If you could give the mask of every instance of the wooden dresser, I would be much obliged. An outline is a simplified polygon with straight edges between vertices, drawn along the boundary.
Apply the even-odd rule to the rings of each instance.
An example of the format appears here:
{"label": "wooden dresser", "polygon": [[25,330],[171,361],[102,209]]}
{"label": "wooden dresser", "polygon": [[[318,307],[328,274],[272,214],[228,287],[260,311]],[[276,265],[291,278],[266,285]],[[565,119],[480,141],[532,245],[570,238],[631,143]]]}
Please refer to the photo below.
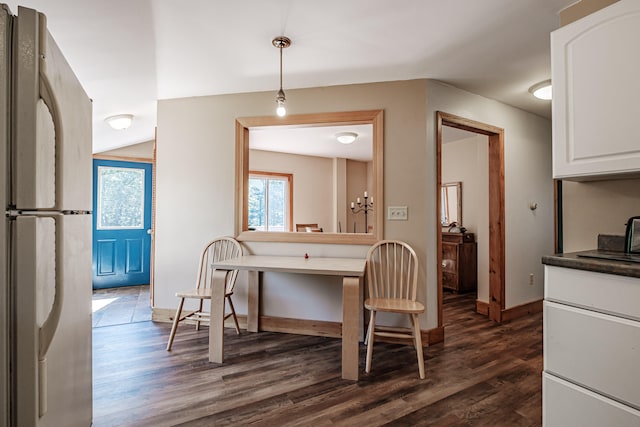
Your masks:
{"label": "wooden dresser", "polygon": [[442,232],[442,285],[444,289],[448,289],[457,292],[464,292],[475,291],[477,288],[477,246],[473,233],[462,233]]}

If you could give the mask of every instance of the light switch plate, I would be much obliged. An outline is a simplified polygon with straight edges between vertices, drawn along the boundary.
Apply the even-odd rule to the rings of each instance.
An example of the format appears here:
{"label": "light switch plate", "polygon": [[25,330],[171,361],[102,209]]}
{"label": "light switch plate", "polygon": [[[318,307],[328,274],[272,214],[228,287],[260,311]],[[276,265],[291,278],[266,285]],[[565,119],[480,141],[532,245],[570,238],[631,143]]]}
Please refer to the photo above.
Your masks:
{"label": "light switch plate", "polygon": [[408,217],[408,211],[407,206],[389,206],[388,209],[387,219],[390,220],[404,220],[406,221]]}

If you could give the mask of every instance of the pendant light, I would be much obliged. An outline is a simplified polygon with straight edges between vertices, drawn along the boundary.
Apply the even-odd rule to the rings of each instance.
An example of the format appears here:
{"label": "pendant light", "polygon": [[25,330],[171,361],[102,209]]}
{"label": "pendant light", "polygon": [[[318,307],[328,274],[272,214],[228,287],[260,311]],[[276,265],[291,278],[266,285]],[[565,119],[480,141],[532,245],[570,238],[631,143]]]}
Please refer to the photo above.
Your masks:
{"label": "pendant light", "polygon": [[280,36],[273,39],[272,42],[273,46],[280,50],[280,88],[276,95],[277,108],[276,112],[278,116],[285,116],[286,114],[285,102],[286,100],[282,85],[282,48],[288,48],[291,44],[291,40],[284,36]]}

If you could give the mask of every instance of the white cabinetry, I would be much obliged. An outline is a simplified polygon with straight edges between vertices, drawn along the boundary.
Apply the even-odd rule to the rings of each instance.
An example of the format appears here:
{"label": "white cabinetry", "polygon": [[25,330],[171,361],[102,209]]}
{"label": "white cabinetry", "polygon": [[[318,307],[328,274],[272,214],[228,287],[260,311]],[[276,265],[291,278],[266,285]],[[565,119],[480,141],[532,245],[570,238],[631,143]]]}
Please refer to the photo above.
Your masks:
{"label": "white cabinetry", "polygon": [[621,0],[609,6],[557,30],[551,34],[551,51],[553,94],[552,106],[553,148],[553,176],[559,179],[591,179],[621,174],[640,173],[640,0]]}
{"label": "white cabinetry", "polygon": [[543,424],[548,427],[559,426],[640,426],[640,303],[640,279],[545,265],[543,408]]}

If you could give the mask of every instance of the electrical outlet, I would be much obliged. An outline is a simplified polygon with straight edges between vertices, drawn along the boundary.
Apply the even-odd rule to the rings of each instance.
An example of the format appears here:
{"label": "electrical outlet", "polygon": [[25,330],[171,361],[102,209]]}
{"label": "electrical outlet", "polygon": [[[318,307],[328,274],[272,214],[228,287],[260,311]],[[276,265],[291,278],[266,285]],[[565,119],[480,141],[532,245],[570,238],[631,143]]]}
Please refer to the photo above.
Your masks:
{"label": "electrical outlet", "polygon": [[408,217],[408,210],[406,206],[389,206],[388,208],[388,212],[387,219],[390,220],[404,220],[406,221]]}
{"label": "electrical outlet", "polygon": [[529,278],[529,285],[532,286],[533,286],[534,282],[534,274],[532,273],[530,273]]}

